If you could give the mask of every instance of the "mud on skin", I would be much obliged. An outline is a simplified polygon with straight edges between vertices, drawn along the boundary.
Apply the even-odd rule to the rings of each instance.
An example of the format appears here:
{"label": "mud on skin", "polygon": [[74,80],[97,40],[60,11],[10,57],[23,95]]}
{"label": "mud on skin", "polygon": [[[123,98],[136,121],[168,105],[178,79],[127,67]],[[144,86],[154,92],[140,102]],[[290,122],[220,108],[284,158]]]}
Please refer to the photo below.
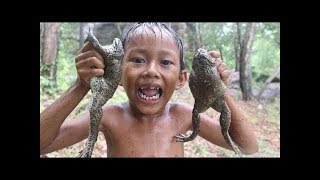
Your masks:
{"label": "mud on skin", "polygon": [[221,113],[220,118],[221,131],[225,139],[228,144],[237,154],[241,154],[241,152],[231,138],[228,131],[230,126],[231,120],[231,112],[224,99],[224,95],[227,89],[226,85],[222,81],[215,65],[215,59],[211,57],[209,53],[205,49],[199,48],[195,54],[193,59],[192,70],[190,74],[189,81],[189,86],[195,101],[192,113],[192,119],[193,131],[191,135],[189,136],[182,134],[175,136],[178,142],[187,142],[193,140],[198,134],[200,130],[200,118],[199,113],[202,113],[209,109],[210,107],[217,111]]}
{"label": "mud on skin", "polygon": [[93,47],[103,58],[105,66],[104,70],[105,74],[101,77],[93,77],[90,79],[90,83],[92,94],[92,100],[89,111],[90,115],[90,119],[89,134],[85,147],[80,153],[77,157],[91,157],[93,150],[95,144],[97,140],[99,130],[98,128],[101,121],[102,113],[102,107],[114,94],[117,88],[121,78],[122,63],[123,57],[123,47],[121,41],[116,37],[111,45],[101,46],[95,36],[89,31],[87,35],[87,39],[84,41],[87,42],[88,41]]}

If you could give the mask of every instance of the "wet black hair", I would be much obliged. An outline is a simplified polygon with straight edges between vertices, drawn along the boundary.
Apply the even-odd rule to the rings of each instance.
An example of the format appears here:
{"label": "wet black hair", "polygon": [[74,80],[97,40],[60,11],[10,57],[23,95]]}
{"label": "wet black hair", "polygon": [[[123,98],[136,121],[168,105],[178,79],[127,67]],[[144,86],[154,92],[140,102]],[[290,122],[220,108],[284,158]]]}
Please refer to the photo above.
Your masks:
{"label": "wet black hair", "polygon": [[124,50],[126,47],[126,45],[134,35],[137,29],[141,27],[146,28],[150,30],[155,34],[155,28],[157,28],[159,29],[161,34],[160,34],[162,37],[162,31],[163,31],[169,34],[173,39],[175,43],[178,47],[178,49],[180,53],[180,69],[181,71],[186,69],[185,65],[183,49],[183,45],[182,41],[180,37],[171,27],[164,23],[154,22],[146,22],[142,23],[138,22],[140,23],[136,23],[126,31],[123,32],[121,39],[123,46]]}

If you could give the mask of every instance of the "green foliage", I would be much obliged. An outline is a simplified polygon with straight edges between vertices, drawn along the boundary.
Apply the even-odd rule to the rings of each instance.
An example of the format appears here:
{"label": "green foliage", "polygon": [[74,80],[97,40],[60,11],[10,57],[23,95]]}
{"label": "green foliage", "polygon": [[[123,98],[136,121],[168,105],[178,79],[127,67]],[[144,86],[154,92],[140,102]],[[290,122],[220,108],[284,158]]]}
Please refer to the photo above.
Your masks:
{"label": "green foliage", "polygon": [[231,23],[200,23],[200,25],[201,45],[205,47],[208,47],[208,50],[216,50],[220,51],[221,54],[224,61],[228,66],[231,69],[235,67],[235,59],[233,41],[233,24]]}
{"label": "green foliage", "polygon": [[57,74],[56,72],[57,80],[57,84],[60,91],[66,91],[75,80],[77,76],[75,64],[74,60],[79,47],[79,35],[78,31],[79,23],[63,23],[60,28],[61,33],[59,45],[59,49],[57,59]]}
{"label": "green foliage", "polygon": [[114,95],[108,102],[108,104],[117,104],[128,101],[128,98],[122,86],[119,86]]}
{"label": "green foliage", "polygon": [[251,61],[253,76],[253,78],[259,77],[259,75],[263,74],[267,75],[271,75],[271,74],[275,67],[277,67],[280,63],[280,49],[274,41],[275,40],[261,33],[265,31],[257,31],[259,32],[256,37],[255,42],[254,41],[251,57]]}
{"label": "green foliage", "polygon": [[196,153],[199,153],[201,157],[206,156],[208,156],[210,153],[207,151],[208,150],[200,145],[195,145],[193,148],[195,149]]}
{"label": "green foliage", "polygon": [[269,116],[268,121],[269,121],[279,126],[280,126],[280,118],[279,114],[280,110],[280,98],[275,98],[274,100],[266,105],[266,107],[268,110]]}
{"label": "green foliage", "polygon": [[259,33],[267,39],[269,39],[279,47],[280,45],[280,23],[276,23],[276,22],[274,23],[261,23],[260,26],[261,28],[258,30],[260,31]]}
{"label": "green foliage", "polygon": [[43,93],[48,93],[50,95],[54,95],[56,92],[55,88],[56,86],[55,82],[52,78],[43,76],[40,75],[40,91],[41,95]]}

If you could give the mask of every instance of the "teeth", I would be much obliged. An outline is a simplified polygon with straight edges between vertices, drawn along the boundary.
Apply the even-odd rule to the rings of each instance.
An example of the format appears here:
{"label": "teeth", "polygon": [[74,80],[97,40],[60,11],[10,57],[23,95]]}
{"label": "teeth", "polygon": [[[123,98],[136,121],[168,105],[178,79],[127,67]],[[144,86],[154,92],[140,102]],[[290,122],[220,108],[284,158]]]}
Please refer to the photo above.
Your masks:
{"label": "teeth", "polygon": [[159,93],[151,97],[149,97],[144,94],[140,92],[138,92],[139,97],[146,100],[155,100],[159,99],[160,95]]}
{"label": "teeth", "polygon": [[[150,87],[151,90],[155,89],[159,90],[159,87],[155,88],[157,87]],[[141,89],[144,89],[144,87],[141,87]]]}

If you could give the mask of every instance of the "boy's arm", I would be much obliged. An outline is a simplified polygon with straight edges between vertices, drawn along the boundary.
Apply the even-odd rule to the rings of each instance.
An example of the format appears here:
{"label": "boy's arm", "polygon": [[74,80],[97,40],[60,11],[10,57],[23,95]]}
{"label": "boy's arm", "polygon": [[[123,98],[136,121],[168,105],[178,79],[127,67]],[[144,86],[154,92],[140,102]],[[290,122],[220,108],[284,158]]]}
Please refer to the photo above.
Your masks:
{"label": "boy's arm", "polygon": [[[258,144],[250,124],[242,113],[239,109],[228,91],[225,94],[225,100],[228,105],[231,112],[231,122],[229,130],[229,133],[231,137],[235,142],[238,146],[241,152],[245,154],[252,154],[257,152],[259,148]],[[226,142],[223,136],[221,131],[221,127],[219,121],[213,119],[204,113],[200,113],[201,121],[201,125],[199,135],[210,142],[216,145],[223,147],[227,149],[232,150]]]}
{"label": "boy's arm", "polygon": [[229,91],[228,90],[225,94],[225,100],[231,112],[231,122],[229,130],[230,135],[239,147],[241,151],[245,154],[251,154],[256,153],[259,149],[258,144],[252,129],[251,125],[246,118],[242,113],[239,108],[238,108]]}
{"label": "boy's arm", "polygon": [[[66,123],[61,126],[67,117],[79,103],[87,93],[90,89],[82,86],[76,83],[70,87],[67,91],[45,110],[40,114],[40,154],[42,154],[53,151],[55,151],[47,147],[51,144],[56,147],[54,148],[55,150],[60,149],[74,143],[81,141],[85,136],[89,132],[85,131],[77,131],[69,132],[74,128],[69,128],[76,125],[73,123],[82,124],[82,128],[89,128],[84,126],[89,124],[78,121],[72,121],[72,123]],[[69,133],[73,134],[72,137],[66,135],[71,134]],[[86,120],[82,117],[83,121],[88,121],[88,119]],[[73,133],[78,132],[82,134],[75,134]]]}
{"label": "boy's arm", "polygon": [[79,52],[75,60],[78,76],[76,82],[59,98],[56,101],[40,114],[40,154],[51,152],[71,145],[76,143],[84,139],[88,135],[89,123],[89,113],[87,113],[78,119],[69,121],[63,123],[67,117],[79,103],[88,92],[90,90],[90,86],[89,79],[94,76],[102,76],[104,73],[104,66],[101,55],[93,49],[93,48],[88,42]]}

